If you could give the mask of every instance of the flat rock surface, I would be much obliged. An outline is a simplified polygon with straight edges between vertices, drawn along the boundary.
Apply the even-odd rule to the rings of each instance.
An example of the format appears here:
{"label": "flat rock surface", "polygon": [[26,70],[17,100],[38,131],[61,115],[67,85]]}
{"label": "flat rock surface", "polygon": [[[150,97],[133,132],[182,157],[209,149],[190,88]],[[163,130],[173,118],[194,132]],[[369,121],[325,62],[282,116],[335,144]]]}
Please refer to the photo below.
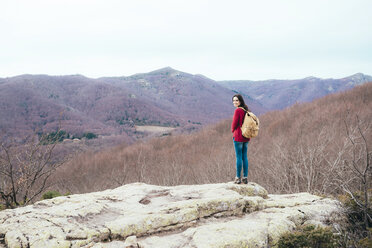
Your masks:
{"label": "flat rock surface", "polygon": [[170,187],[149,185],[141,183],[133,183],[115,189],[92,193],[60,197],[41,201],[29,206],[0,212],[0,247],[38,247],[93,247],[97,248],[136,247],[199,247],[273,247],[284,232],[293,230],[298,225],[304,224],[327,225],[340,215],[339,203],[335,200],[304,193],[285,195],[268,195],[267,191],[259,185],[254,183],[236,185],[232,183],[193,185],[185,185]]}

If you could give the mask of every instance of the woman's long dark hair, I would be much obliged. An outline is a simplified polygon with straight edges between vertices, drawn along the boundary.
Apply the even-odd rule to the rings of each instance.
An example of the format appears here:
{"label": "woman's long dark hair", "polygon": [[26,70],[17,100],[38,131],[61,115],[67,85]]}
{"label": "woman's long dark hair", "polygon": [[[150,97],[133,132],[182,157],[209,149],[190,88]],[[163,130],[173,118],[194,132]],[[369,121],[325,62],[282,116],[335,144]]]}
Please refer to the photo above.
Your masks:
{"label": "woman's long dark hair", "polygon": [[250,111],[248,107],[245,103],[243,98],[242,95],[238,94],[235,94],[232,98],[233,101],[234,97],[237,97],[240,103],[239,107],[243,107],[246,111]]}

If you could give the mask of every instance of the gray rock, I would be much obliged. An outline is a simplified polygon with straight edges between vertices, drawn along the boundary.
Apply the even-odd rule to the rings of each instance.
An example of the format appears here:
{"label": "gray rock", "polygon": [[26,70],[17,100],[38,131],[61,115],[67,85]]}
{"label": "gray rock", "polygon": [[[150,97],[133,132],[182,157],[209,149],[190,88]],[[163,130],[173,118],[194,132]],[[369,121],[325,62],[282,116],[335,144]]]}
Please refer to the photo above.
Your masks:
{"label": "gray rock", "polygon": [[325,225],[341,214],[339,203],[335,200],[324,198],[306,193],[286,195],[269,195],[265,189],[254,183],[238,185],[231,183],[196,185],[186,185],[171,187],[149,185],[140,183],[133,183],[115,189],[92,193],[59,197],[41,201],[29,206],[11,210],[0,211],[0,236],[7,247],[87,247],[104,248],[125,247],[239,247],[266,247],[274,245],[284,232],[292,230],[298,225],[309,223],[320,225]]}

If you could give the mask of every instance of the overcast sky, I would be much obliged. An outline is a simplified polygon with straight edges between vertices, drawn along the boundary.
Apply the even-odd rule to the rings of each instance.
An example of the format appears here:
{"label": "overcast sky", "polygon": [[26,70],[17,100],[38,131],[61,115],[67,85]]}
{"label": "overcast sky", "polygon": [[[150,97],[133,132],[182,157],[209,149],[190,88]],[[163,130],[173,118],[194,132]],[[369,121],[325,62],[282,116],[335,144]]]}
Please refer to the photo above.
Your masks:
{"label": "overcast sky", "polygon": [[93,78],[108,76],[127,76],[137,73],[148,72],[168,66],[181,71],[194,74],[201,74],[215,80],[231,80],[293,79],[311,76],[326,78],[342,78],[358,72],[372,75],[372,1],[368,0],[212,0],[30,0],[0,0],[0,77],[7,77],[22,74],[42,74],[57,75],[80,74]]}

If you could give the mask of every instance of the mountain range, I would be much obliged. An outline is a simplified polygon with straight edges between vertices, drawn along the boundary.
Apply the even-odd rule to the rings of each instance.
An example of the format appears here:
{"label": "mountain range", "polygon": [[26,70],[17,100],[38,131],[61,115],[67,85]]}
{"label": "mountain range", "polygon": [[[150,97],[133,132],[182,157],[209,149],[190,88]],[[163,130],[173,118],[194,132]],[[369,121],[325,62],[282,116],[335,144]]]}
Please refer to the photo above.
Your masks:
{"label": "mountain range", "polygon": [[254,113],[261,114],[270,110],[284,108],[296,102],[309,101],[327,94],[345,90],[366,82],[372,81],[372,77],[359,73],[349,77],[340,79],[321,79],[311,77],[297,80],[237,81],[215,81],[202,75],[194,75],[167,67],[152,72],[137,74],[126,77],[106,77],[94,79],[78,75],[57,76],[39,75],[23,75],[6,78],[0,78],[0,132],[9,136],[21,137],[32,132],[40,132],[44,133],[56,130],[57,125],[73,136],[80,137],[85,133],[90,132],[105,137],[114,136],[120,136],[122,141],[132,142],[144,136],[136,132],[136,126],[147,126],[151,125],[177,128],[179,130],[191,130],[196,129],[206,124],[214,123],[222,119],[231,118],[234,109],[231,100],[232,95],[239,93],[243,94],[247,103]]}
{"label": "mountain range", "polygon": [[291,80],[276,80],[254,81],[245,80],[231,81],[219,81],[220,85],[235,91],[239,92],[248,97],[253,101],[255,101],[269,110],[280,110],[292,105],[297,102],[310,102],[315,99],[333,93],[350,89],[358,85],[368,82],[372,82],[372,77],[361,73],[357,73],[348,77],[337,79],[330,78],[328,79],[324,79],[313,77],[307,77],[303,79]]}

